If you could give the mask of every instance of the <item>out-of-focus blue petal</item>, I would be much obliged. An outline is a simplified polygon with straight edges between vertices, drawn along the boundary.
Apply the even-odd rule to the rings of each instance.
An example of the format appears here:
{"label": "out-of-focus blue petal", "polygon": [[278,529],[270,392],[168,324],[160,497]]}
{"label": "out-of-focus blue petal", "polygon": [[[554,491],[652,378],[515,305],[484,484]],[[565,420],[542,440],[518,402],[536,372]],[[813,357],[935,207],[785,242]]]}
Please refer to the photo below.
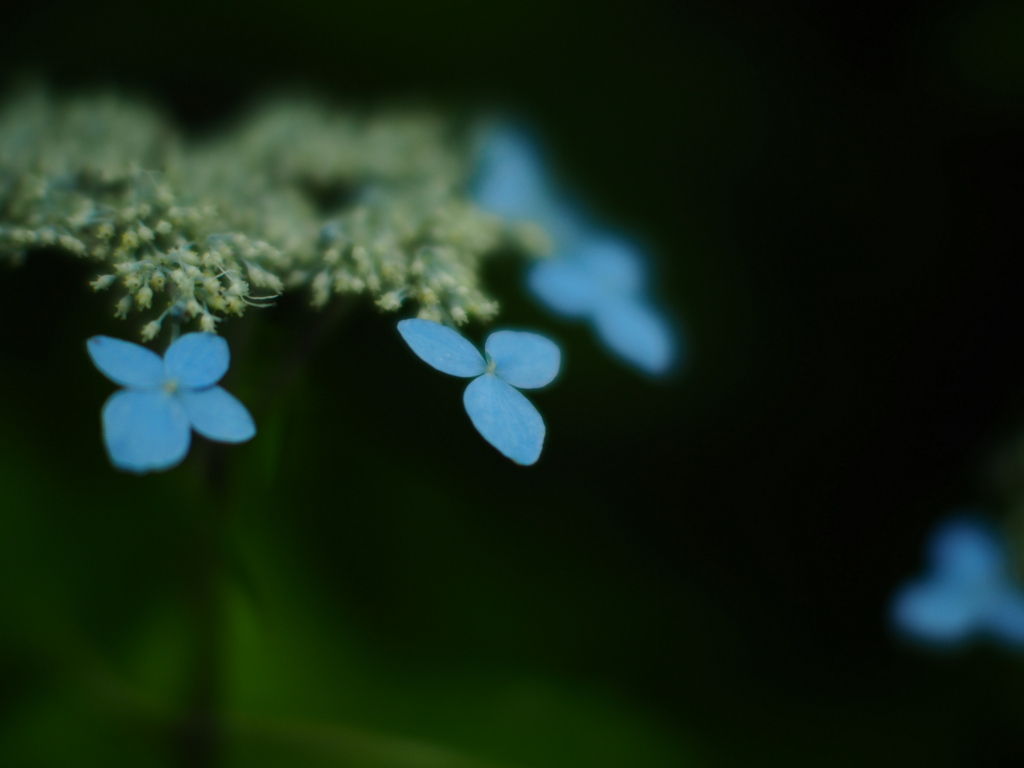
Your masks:
{"label": "out-of-focus blue petal", "polygon": [[892,604],[892,620],[896,630],[912,639],[942,645],[951,645],[967,640],[975,629],[982,612],[979,605],[971,599],[971,593],[960,590],[951,584],[940,584],[933,581],[917,581],[906,586],[897,593]]}
{"label": "out-of-focus blue petal", "polygon": [[94,336],[87,340],[87,350],[96,367],[111,380],[120,385],[139,388],[159,388],[164,380],[164,361],[154,352],[140,345],[108,336]]}
{"label": "out-of-focus blue petal", "polygon": [[533,140],[523,131],[509,126],[492,129],[485,138],[481,149],[473,192],[473,196],[480,207],[502,216],[513,218],[529,218],[537,210],[538,204],[548,197],[548,183],[540,151]]}
{"label": "out-of-focus blue petal", "polygon": [[554,189],[548,177],[545,160],[539,146],[525,130],[508,125],[490,130],[482,145],[472,192],[473,198],[480,207],[505,218],[534,221],[545,229],[554,243],[556,252],[582,238],[589,229],[577,208]]}
{"label": "out-of-focus blue petal", "polygon": [[230,354],[227,342],[222,337],[206,332],[197,332],[183,335],[170,345],[164,357],[164,364],[167,377],[177,381],[181,387],[197,389],[209,387],[217,383],[227,372],[230,362]]}
{"label": "out-of-focus blue petal", "polygon": [[540,204],[530,218],[540,224],[550,237],[553,245],[552,256],[556,258],[570,254],[590,241],[593,235],[593,226],[577,205],[569,201],[564,196],[552,197]]}
{"label": "out-of-focus blue petal", "polygon": [[541,260],[531,266],[527,276],[528,287],[541,302],[555,312],[570,317],[581,317],[587,315],[593,311],[602,297],[600,289],[591,275],[577,260],[553,258]]}
{"label": "out-of-focus blue petal", "polygon": [[518,464],[530,465],[536,462],[541,452],[545,434],[545,425],[539,412],[519,391],[493,374],[484,374],[470,383],[464,394],[464,404],[472,422],[482,436],[503,454]]}
{"label": "out-of-focus blue petal", "polygon": [[437,370],[453,375],[463,377],[477,376],[486,370],[486,363],[476,348],[456,331],[433,321],[418,319],[409,319],[398,322],[398,329],[403,338],[419,357]]}
{"label": "out-of-focus blue petal", "polygon": [[566,253],[565,257],[579,261],[581,267],[585,269],[602,292],[609,296],[638,296],[644,287],[646,280],[646,260],[636,245],[629,241],[615,236],[602,234],[598,236],[592,236],[577,248]]}
{"label": "out-of-focus blue petal", "polygon": [[929,555],[934,568],[947,577],[960,581],[974,581],[996,577],[1005,572],[1007,554],[998,534],[990,525],[978,518],[962,515],[950,519],[940,524],[933,533],[929,543]]}
{"label": "out-of-focus blue petal", "polygon": [[494,374],[515,387],[528,389],[542,387],[551,382],[559,371],[561,354],[558,346],[548,338],[534,333],[504,330],[492,333],[485,342],[485,350],[495,364]]}
{"label": "out-of-focus blue petal", "polygon": [[654,375],[665,373],[676,360],[676,342],[674,333],[666,318],[658,311],[639,301],[625,298],[607,300],[601,304],[594,317],[597,332],[607,347],[625,361],[645,372]]}
{"label": "out-of-focus blue petal", "polygon": [[990,632],[998,639],[1008,644],[1019,648],[1024,646],[1024,594],[1016,585],[1008,584],[992,599],[985,622]]}
{"label": "out-of-focus blue petal", "polygon": [[193,428],[200,434],[212,440],[229,443],[243,442],[252,438],[256,432],[255,424],[249,412],[239,400],[218,385],[204,390],[183,390],[178,393],[178,398],[184,409]]}
{"label": "out-of-focus blue petal", "polygon": [[188,452],[191,436],[188,417],[174,396],[162,390],[120,390],[112,395],[104,405],[102,416],[104,439],[112,464],[122,470],[139,473],[168,469],[180,463]]}

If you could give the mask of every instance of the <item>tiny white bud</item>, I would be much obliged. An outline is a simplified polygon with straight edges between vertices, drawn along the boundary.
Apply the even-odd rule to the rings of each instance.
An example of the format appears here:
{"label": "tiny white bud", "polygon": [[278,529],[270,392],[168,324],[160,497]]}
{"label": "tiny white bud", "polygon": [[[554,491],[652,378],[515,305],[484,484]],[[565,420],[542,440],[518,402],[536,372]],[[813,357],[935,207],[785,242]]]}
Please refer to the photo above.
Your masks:
{"label": "tiny white bud", "polygon": [[130,294],[127,294],[120,299],[116,306],[115,315],[116,318],[125,319],[132,305],[132,298]]}
{"label": "tiny white bud", "polygon": [[192,289],[192,282],[189,280],[181,269],[175,269],[170,272],[170,277],[180,291],[190,293]]}
{"label": "tiny white bud", "polygon": [[157,336],[161,328],[161,322],[154,320],[143,326],[141,333],[142,340],[146,342],[150,341]]}
{"label": "tiny white bud", "polygon": [[401,306],[402,301],[397,292],[392,291],[385,294],[376,301],[377,306],[386,311],[393,311],[399,309]]}
{"label": "tiny white bud", "polygon": [[322,306],[326,304],[329,298],[330,288],[330,277],[328,271],[321,271],[314,279],[312,283],[313,299],[312,303],[316,306]]}
{"label": "tiny white bud", "polygon": [[284,288],[283,282],[275,275],[268,273],[264,273],[266,286],[276,293],[281,293]]}
{"label": "tiny white bud", "polygon": [[140,308],[150,308],[153,296],[153,292],[148,285],[143,285],[136,293],[136,302]]}
{"label": "tiny white bud", "polygon": [[116,275],[111,274],[100,276],[90,283],[90,286],[96,291],[105,290],[109,288],[116,279]]}
{"label": "tiny white bud", "polygon": [[82,255],[87,251],[84,243],[76,238],[69,235],[62,235],[59,239],[61,246],[77,255]]}
{"label": "tiny white bud", "polygon": [[442,320],[441,313],[438,307],[434,306],[430,307],[421,307],[417,315],[421,319],[430,320],[435,322],[439,322]]}

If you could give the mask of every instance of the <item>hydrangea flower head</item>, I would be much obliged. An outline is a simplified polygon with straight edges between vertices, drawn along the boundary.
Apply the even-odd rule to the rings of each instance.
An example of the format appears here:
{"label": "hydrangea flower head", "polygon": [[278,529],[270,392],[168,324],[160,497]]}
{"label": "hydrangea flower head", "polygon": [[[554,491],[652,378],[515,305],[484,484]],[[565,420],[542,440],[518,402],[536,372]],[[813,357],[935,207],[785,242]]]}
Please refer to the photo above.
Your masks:
{"label": "hydrangea flower head", "polygon": [[505,217],[531,220],[543,226],[553,239],[553,257],[535,263],[528,274],[527,285],[535,297],[558,315],[589,321],[606,347],[625,362],[650,375],[665,374],[680,357],[678,335],[665,315],[650,299],[647,259],[635,244],[590,223],[549,181],[540,152],[526,132],[507,125],[490,131],[481,147],[474,197],[479,206]]}
{"label": "hydrangea flower head", "polygon": [[892,622],[899,632],[911,639],[935,646],[954,647],[980,637],[987,637],[1018,648],[1024,648],[1024,590],[1013,578],[1004,541],[992,527],[976,517],[960,516],[948,520],[938,526],[932,535],[928,549],[930,568],[925,575],[908,583],[897,592],[891,607]]}
{"label": "hydrangea flower head", "polygon": [[541,414],[518,390],[544,387],[554,379],[560,367],[560,350],[550,339],[534,333],[504,330],[492,333],[485,342],[486,360],[472,344],[453,329],[429,320],[410,319],[399,322],[398,329],[403,338],[420,358],[436,369],[451,375],[473,379],[465,390],[463,402],[472,422],[481,435],[505,456],[522,465],[530,465],[536,462],[541,452],[546,430]]}
{"label": "hydrangea flower head", "polygon": [[173,468],[188,454],[192,430],[214,441],[236,443],[247,441],[255,435],[255,425],[245,406],[217,384],[228,370],[230,357],[227,341],[211,333],[188,333],[173,342],[163,357],[141,345],[106,336],[94,336],[87,341],[87,349],[96,367],[111,380],[125,387],[109,397],[102,410],[103,438],[111,461],[118,469],[139,474]]}

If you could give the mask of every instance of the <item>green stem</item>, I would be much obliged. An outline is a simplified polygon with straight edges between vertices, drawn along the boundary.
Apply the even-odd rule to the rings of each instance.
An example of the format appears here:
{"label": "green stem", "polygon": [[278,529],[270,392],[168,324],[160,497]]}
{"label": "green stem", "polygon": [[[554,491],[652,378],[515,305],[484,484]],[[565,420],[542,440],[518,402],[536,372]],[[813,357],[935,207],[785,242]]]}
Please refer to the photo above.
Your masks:
{"label": "green stem", "polygon": [[355,303],[350,297],[334,298],[330,306],[322,312],[317,321],[297,344],[288,360],[281,366],[276,377],[264,388],[262,398],[257,407],[265,406],[271,403],[291,385],[298,373],[328,335],[355,307]]}
{"label": "green stem", "polygon": [[205,462],[207,484],[211,491],[214,504],[202,508],[196,520],[196,535],[191,553],[188,570],[193,642],[190,679],[185,712],[176,729],[177,752],[181,764],[190,768],[213,768],[220,763],[223,749],[222,685],[223,681],[223,620],[221,588],[225,569],[224,546],[228,516],[225,452],[221,446],[211,446]]}

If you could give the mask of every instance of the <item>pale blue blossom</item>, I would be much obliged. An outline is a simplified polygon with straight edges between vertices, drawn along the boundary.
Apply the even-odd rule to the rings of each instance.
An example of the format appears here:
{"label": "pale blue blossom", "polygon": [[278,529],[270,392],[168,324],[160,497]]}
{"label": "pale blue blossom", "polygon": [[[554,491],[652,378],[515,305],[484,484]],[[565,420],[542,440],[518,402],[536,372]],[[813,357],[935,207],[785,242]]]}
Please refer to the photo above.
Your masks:
{"label": "pale blue blossom", "polygon": [[664,312],[655,307],[647,295],[647,273],[645,259],[632,242],[603,233],[595,233],[588,239],[583,239],[551,259],[538,261],[528,272],[528,284],[534,295],[553,311],[564,316],[589,320],[606,347],[628,363],[649,374],[658,375],[670,370],[678,353],[676,335]]}
{"label": "pale blue blossom", "polygon": [[453,329],[429,320],[409,319],[398,322],[399,332],[415,353],[434,368],[450,375],[473,379],[466,388],[463,399],[466,410],[473,424],[483,437],[505,456],[522,465],[531,465],[537,461],[542,449],[546,428],[540,413],[518,390],[540,388],[550,383],[557,375],[560,365],[560,350],[550,339],[534,333],[504,330],[492,333],[485,342],[486,360],[473,345]]}
{"label": "pale blue blossom", "polygon": [[141,345],[106,336],[94,336],[87,341],[87,349],[96,367],[112,381],[125,387],[111,395],[101,411],[104,440],[111,462],[119,469],[140,474],[172,468],[180,463],[188,453],[192,430],[211,440],[228,443],[245,442],[255,435],[255,425],[245,406],[217,384],[229,369],[230,356],[227,341],[211,333],[188,333],[173,342],[163,357]]}
{"label": "pale blue blossom", "polygon": [[904,585],[895,595],[891,608],[891,619],[896,630],[911,640],[939,647],[956,647],[979,638],[986,638],[1024,649],[1024,590],[1012,574],[1006,543],[996,530],[980,519],[972,516],[958,516],[941,523],[933,533],[928,546],[929,568],[924,575]]}
{"label": "pale blue blossom", "polygon": [[533,295],[550,309],[563,316],[588,321],[607,348],[625,362],[651,375],[665,374],[680,358],[680,337],[662,309],[650,297],[649,261],[634,242],[592,224],[550,180],[539,147],[525,131],[509,126],[492,129],[481,146],[473,193],[479,206],[505,217],[532,221],[542,226],[552,238],[553,256],[539,260],[530,269],[526,281]]}
{"label": "pale blue blossom", "polygon": [[556,187],[549,176],[546,159],[538,143],[527,130],[519,126],[503,125],[491,129],[484,135],[478,153],[472,192],[474,200],[481,208],[509,219],[531,221],[541,225],[551,237],[557,246],[571,245],[577,238],[583,236],[587,227],[575,204],[571,203],[568,196]]}

